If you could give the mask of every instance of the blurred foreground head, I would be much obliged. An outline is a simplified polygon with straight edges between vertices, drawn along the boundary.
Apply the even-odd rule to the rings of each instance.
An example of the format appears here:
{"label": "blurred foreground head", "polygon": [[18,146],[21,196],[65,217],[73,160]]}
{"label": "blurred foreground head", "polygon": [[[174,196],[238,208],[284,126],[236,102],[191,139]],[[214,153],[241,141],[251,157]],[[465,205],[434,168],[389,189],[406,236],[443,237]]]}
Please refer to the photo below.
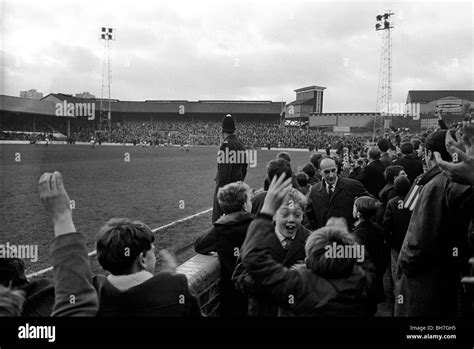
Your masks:
{"label": "blurred foreground head", "polygon": [[349,232],[348,227],[346,219],[342,217],[330,217],[326,224],[326,227],[333,227]]}
{"label": "blurred foreground head", "polygon": [[13,287],[19,287],[28,282],[25,273],[25,265],[24,261],[18,258],[0,258],[0,285],[7,287],[11,285]]}
{"label": "blurred foreground head", "polygon": [[351,258],[333,258],[327,255],[328,248],[333,248],[334,244],[338,246],[356,245],[355,241],[345,228],[338,226],[341,222],[336,225],[334,225],[323,227],[313,232],[308,238],[305,246],[306,258],[306,266],[316,274],[328,279],[339,278],[343,278],[347,277],[351,274],[357,259]]}
{"label": "blurred foreground head", "polygon": [[11,289],[10,287],[5,287],[0,284],[0,317],[16,317],[21,316],[23,305],[25,300],[23,291]]}

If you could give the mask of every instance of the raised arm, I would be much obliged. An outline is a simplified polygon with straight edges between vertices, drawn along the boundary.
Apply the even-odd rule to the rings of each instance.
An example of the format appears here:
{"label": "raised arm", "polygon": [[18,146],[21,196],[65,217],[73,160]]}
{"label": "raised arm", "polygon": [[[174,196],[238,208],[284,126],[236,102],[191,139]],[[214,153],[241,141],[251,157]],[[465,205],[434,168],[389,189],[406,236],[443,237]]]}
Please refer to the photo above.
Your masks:
{"label": "raised arm", "polygon": [[257,217],[250,225],[248,229],[247,236],[241,250],[242,264],[258,285],[259,289],[271,296],[281,306],[287,306],[289,297],[295,294],[295,291],[301,288],[301,281],[298,271],[287,268],[274,260],[266,243],[269,235],[274,233],[272,218],[276,211],[291,188],[291,178],[284,181],[285,173],[278,179],[274,178],[271,183],[264,202],[261,213]]}
{"label": "raised arm", "polygon": [[39,180],[39,194],[45,208],[53,220],[55,238],[52,244],[51,249],[55,287],[55,302],[53,308],[52,316],[95,316],[98,309],[98,299],[97,294],[92,284],[92,276],[87,254],[86,239],[83,234],[77,233],[72,218],[72,212],[68,195],[64,187],[62,177],[58,171],[53,173],[44,173]]}

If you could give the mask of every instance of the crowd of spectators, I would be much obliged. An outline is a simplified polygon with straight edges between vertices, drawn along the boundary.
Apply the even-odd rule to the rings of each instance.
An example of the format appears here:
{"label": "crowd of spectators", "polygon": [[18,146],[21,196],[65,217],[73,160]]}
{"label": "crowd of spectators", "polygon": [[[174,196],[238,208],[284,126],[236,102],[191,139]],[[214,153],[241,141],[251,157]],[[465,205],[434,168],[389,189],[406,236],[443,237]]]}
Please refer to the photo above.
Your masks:
{"label": "crowd of spectators", "polygon": [[[197,253],[218,252],[222,272],[221,317],[246,316],[347,316],[366,317],[376,315],[380,304],[386,301],[387,293],[404,302],[392,302],[393,316],[450,317],[472,315],[474,301],[469,260],[474,254],[474,126],[464,126],[457,129],[440,129],[428,134],[406,136],[388,135],[372,145],[354,137],[347,142],[330,136],[324,141],[341,142],[333,153],[311,152],[306,164],[293,164],[290,154],[282,152],[268,163],[264,191],[257,194],[243,181],[227,184],[217,191],[217,200],[224,213],[194,245]],[[25,278],[23,264],[16,258],[0,259],[0,314],[7,315],[97,316],[104,317],[137,316],[201,316],[198,296],[189,288],[186,276],[176,272],[176,261],[170,253],[161,249],[149,227],[142,222],[121,218],[109,219],[99,231],[96,246],[98,262],[110,275],[92,275],[84,235],[76,231],[68,196],[60,172],[42,174],[39,183],[39,195],[53,223],[54,237],[51,248],[55,280],[36,286]],[[141,134],[143,124],[134,123],[114,128],[115,136],[122,141],[125,134]],[[148,130],[151,138],[168,125],[162,124]],[[299,130],[285,131],[289,143],[295,135],[307,132]],[[159,249],[162,265],[160,270],[155,269],[156,260],[155,249]],[[241,137],[256,137],[241,124]],[[41,287],[43,297],[36,297],[35,287]],[[383,281],[385,274],[393,281],[389,286]],[[210,126],[198,125],[200,131]],[[351,145],[351,151],[340,150]]]}
{"label": "crowd of spectators", "polygon": [[[173,121],[132,121],[112,123],[110,131],[106,127],[99,131],[94,127],[81,124],[77,126],[72,124],[70,131],[70,138],[77,142],[88,142],[95,138],[114,143],[125,143],[154,145],[165,144],[185,145],[183,144],[216,146],[220,145],[220,122],[197,120],[193,121],[175,120]],[[238,123],[238,137],[248,148],[262,147],[297,148],[313,149],[342,148],[341,135],[331,135],[307,128],[287,127],[275,122],[265,121],[244,121]],[[54,122],[42,127],[36,127],[34,135],[31,127],[26,128],[19,125],[2,126],[1,139],[18,140],[26,140],[32,138],[42,139],[45,133],[59,132],[66,136],[67,131],[61,123],[54,124]],[[369,137],[346,135],[343,144],[350,149],[361,150]],[[21,130],[25,133],[15,133]]]}

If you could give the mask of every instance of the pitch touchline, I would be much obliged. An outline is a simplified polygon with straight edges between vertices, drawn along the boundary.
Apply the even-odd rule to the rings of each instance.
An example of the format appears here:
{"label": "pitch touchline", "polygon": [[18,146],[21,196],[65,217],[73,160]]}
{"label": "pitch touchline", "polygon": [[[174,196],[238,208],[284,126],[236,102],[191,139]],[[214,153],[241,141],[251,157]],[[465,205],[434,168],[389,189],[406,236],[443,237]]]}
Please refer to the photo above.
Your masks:
{"label": "pitch touchline", "polygon": [[[210,208],[203,211],[197,213],[178,220],[169,223],[165,225],[159,227],[152,230],[153,232],[154,233],[161,230],[174,225],[188,220],[213,210]],[[53,266],[46,268],[34,273],[27,275],[27,278],[34,277],[38,276],[53,270]],[[97,254],[97,250],[94,250],[88,253],[88,257],[93,257]]]}
{"label": "pitch touchline", "polygon": [[[188,216],[184,218],[173,221],[165,225],[159,227],[152,230],[153,232],[154,233],[161,230],[182,222],[186,221],[193,218],[197,217],[210,211],[212,211],[212,207],[192,215]],[[51,271],[53,270],[53,266],[46,268],[39,271],[27,275],[27,278],[34,277],[38,276]],[[96,252],[98,251],[94,250],[88,253],[88,257],[93,257],[98,253]],[[262,188],[256,191],[255,192],[255,193],[259,193],[263,190]]]}

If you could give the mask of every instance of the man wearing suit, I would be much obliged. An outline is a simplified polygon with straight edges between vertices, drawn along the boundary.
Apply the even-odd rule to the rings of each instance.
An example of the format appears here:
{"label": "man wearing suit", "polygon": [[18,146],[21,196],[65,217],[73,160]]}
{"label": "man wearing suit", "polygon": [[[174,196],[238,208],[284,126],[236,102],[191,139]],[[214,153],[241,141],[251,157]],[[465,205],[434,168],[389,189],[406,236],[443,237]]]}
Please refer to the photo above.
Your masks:
{"label": "man wearing suit", "polygon": [[245,151],[245,147],[236,137],[234,133],[236,129],[234,120],[230,114],[227,114],[222,123],[222,128],[224,140],[223,144],[221,146],[217,157],[218,161],[217,172],[215,180],[216,182],[216,187],[213,202],[212,224],[224,213],[217,200],[217,194],[219,189],[227,184],[239,181],[244,181],[247,173],[248,162],[244,161],[245,162],[231,161],[233,158],[227,159],[225,157],[223,162],[219,154],[227,154]]}
{"label": "man wearing suit", "polygon": [[307,213],[311,229],[314,230],[325,226],[329,218],[334,217],[341,217],[345,219],[350,230],[353,226],[354,222],[353,213],[353,206],[355,198],[362,196],[371,196],[361,183],[357,180],[345,178],[337,175],[337,169],[335,161],[330,158],[326,158],[321,161],[320,166],[323,180],[315,185],[312,189],[310,193]]}
{"label": "man wearing suit", "polygon": [[[294,265],[303,263],[305,259],[305,243],[311,232],[302,225],[303,216],[307,201],[305,196],[296,189],[292,188],[282,204],[273,217],[274,234],[269,235],[265,240],[265,245],[268,249],[274,260],[289,268]],[[233,278],[238,288],[249,296],[249,304],[248,315],[255,317],[276,317],[278,314],[278,304],[269,300],[267,295],[262,290],[255,286],[254,281],[240,263],[236,268]]]}
{"label": "man wearing suit", "polygon": [[368,152],[369,163],[362,170],[356,178],[356,179],[362,183],[362,184],[373,197],[378,198],[379,196],[379,192],[382,190],[386,183],[384,175],[385,168],[384,164],[380,161],[380,150],[376,147],[371,147]]}

